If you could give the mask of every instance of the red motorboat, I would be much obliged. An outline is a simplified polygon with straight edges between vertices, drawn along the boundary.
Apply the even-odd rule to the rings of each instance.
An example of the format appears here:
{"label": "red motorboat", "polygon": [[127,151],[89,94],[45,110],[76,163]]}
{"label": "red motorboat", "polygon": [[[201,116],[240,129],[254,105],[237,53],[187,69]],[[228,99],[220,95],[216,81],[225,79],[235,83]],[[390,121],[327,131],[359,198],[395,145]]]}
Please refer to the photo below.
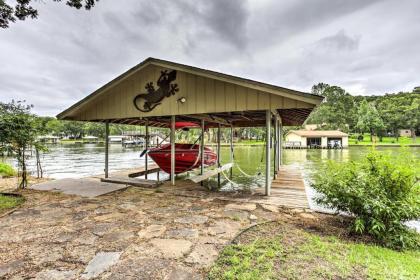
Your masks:
{"label": "red motorboat", "polygon": [[[200,157],[200,146],[196,144],[183,144],[175,143],[175,174],[177,174],[192,170],[201,166]],[[152,149],[148,152],[148,154],[164,172],[171,173],[171,144],[166,144],[160,147]],[[210,148],[204,147],[204,165],[209,166],[214,165],[217,161],[217,155]]]}

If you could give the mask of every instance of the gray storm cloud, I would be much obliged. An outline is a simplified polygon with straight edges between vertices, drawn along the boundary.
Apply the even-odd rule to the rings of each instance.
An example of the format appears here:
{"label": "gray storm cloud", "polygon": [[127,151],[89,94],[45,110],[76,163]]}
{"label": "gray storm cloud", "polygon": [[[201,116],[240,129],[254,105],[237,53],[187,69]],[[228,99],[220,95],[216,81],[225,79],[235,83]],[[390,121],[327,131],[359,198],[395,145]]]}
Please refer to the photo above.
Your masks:
{"label": "gray storm cloud", "polygon": [[101,1],[90,11],[78,11],[52,1],[38,1],[39,19],[16,23],[6,30],[0,30],[0,101],[20,100],[24,99],[33,104],[37,113],[45,115],[54,115],[149,56],[165,59],[272,83],[282,86],[308,91],[314,83],[323,82],[341,85],[353,94],[381,94],[403,90],[410,90],[420,83],[420,36],[420,23],[417,12],[420,8],[420,2],[415,0],[396,1],[296,0],[274,1],[210,0],[184,0],[164,1],[126,0],[122,6],[121,1]]}

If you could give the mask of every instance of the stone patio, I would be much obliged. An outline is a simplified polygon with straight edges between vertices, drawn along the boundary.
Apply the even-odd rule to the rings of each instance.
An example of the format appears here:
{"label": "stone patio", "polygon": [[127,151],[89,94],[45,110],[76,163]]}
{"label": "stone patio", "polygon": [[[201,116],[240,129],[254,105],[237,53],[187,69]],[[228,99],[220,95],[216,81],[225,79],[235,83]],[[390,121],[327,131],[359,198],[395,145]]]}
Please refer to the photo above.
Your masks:
{"label": "stone patio", "polygon": [[201,192],[194,195],[190,191],[188,196],[173,193],[130,187],[130,188],[94,198],[87,198],[59,193],[30,190],[23,191],[27,201],[23,206],[12,213],[0,218],[0,278],[15,279],[29,278],[42,279],[147,279],[203,279],[208,268],[216,258],[221,249],[227,244],[242,230],[254,223],[278,219],[287,219],[299,214],[280,209],[274,206],[264,207],[258,204],[225,201],[212,197],[211,192],[206,196]]}

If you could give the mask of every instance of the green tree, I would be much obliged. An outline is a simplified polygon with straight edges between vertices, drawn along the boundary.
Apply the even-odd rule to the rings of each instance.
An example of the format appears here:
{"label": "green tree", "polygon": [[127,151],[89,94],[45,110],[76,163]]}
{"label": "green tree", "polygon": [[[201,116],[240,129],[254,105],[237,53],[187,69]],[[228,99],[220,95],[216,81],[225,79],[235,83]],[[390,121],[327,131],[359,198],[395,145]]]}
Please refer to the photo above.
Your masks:
{"label": "green tree", "polygon": [[62,121],[63,125],[62,129],[62,133],[66,136],[70,137],[71,138],[81,138],[84,133],[83,124],[82,122],[72,121]]}
{"label": "green tree", "polygon": [[57,136],[61,134],[62,134],[64,125],[63,126],[63,122],[54,118],[51,118],[45,125],[45,130],[46,130],[48,134],[56,135]]}
{"label": "green tree", "polygon": [[27,167],[26,162],[27,156],[26,152],[33,147],[36,149],[41,149],[45,148],[37,141],[37,138],[42,132],[39,119],[35,115],[31,114],[30,110],[33,106],[26,105],[22,102],[19,101],[15,102],[13,101],[9,103],[0,103],[0,152],[4,153],[5,152],[14,156],[17,160],[22,173],[22,178],[19,187],[24,189],[27,185]]}
{"label": "green tree", "polygon": [[320,82],[322,83],[319,83],[313,86],[311,91],[313,95],[314,94],[324,96],[325,89],[326,90],[331,86],[328,84],[324,83]]}
{"label": "green tree", "polygon": [[416,130],[418,130],[420,126],[420,98],[415,98],[417,99],[413,99],[411,103],[403,108],[405,120],[405,122],[410,129],[412,134],[413,142],[416,142]]}
{"label": "green tree", "polygon": [[324,195],[316,197],[316,202],[338,211],[351,214],[354,219],[351,225],[351,230],[357,234],[366,234],[373,237],[385,246],[398,249],[420,248],[420,236],[404,224],[408,221],[420,219],[420,205],[419,160],[405,149],[397,156],[378,152],[373,150],[363,159],[356,162],[346,162],[340,163],[330,160],[314,177],[314,182],[311,186]]}
{"label": "green tree", "polygon": [[320,83],[312,87],[312,92],[320,95],[324,97],[322,104],[311,114],[307,122],[309,124],[319,124],[324,129],[339,129],[345,131],[351,130],[355,125],[355,105],[353,97],[340,87],[336,86],[331,86],[324,83]]}
{"label": "green tree", "polygon": [[414,91],[412,92],[400,92],[396,94],[387,94],[383,96],[374,96],[366,97],[367,100],[374,103],[380,114],[387,130],[391,131],[398,140],[398,129],[411,129],[414,142],[415,140],[415,135],[420,131],[420,111],[419,107],[420,99],[420,94]]}
{"label": "green tree", "polygon": [[372,103],[368,103],[367,100],[363,100],[359,106],[358,111],[358,118],[357,122],[356,127],[361,133],[368,132],[370,133],[370,140],[373,141],[373,135],[377,134],[382,131],[383,131],[385,127],[383,122],[377,110]]}
{"label": "green tree", "polygon": [[83,128],[83,133],[87,135],[92,135],[98,137],[104,137],[105,133],[105,125],[102,123],[86,122],[88,123],[84,123]]}
{"label": "green tree", "polygon": [[[17,19],[22,20],[29,18],[34,19],[38,17],[38,12],[31,4],[32,0],[15,0],[13,4],[9,4],[4,0],[0,0],[0,28],[8,28],[11,22],[15,22]],[[95,4],[96,0],[67,0],[66,3],[69,6],[78,9],[84,8],[89,11]],[[62,2],[62,0],[53,0],[56,2]]]}
{"label": "green tree", "polygon": [[381,100],[378,100],[376,106],[379,113],[383,121],[385,128],[393,134],[397,142],[399,137],[399,129],[405,128],[405,122],[403,109],[402,107],[403,101],[405,97],[384,96]]}

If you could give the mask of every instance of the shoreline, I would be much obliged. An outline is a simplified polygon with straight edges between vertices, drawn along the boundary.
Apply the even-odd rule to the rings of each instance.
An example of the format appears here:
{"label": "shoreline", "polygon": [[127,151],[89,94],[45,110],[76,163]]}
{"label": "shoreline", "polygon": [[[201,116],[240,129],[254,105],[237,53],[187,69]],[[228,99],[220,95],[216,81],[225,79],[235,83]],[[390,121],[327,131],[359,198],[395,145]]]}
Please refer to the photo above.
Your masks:
{"label": "shoreline", "polygon": [[[356,147],[360,146],[365,147],[374,147],[372,146],[379,147],[420,147],[420,144],[415,143],[413,144],[401,144],[389,143],[391,144],[385,143],[376,144],[368,143],[363,143],[359,144],[350,144],[347,146],[352,147]],[[233,143],[234,147],[237,146],[248,146],[252,147],[259,146],[265,146],[265,142],[258,142],[256,143]],[[47,144],[53,146],[59,144],[57,145],[63,144],[61,145],[82,144],[104,144],[103,142],[93,143],[88,143],[76,142],[64,141],[66,142],[61,142],[54,144]],[[223,147],[229,147],[231,143],[221,143],[220,145]],[[209,146],[217,146],[217,143],[207,143],[204,145]],[[121,145],[121,143],[110,143],[110,145]],[[286,148],[284,145],[282,148]]]}
{"label": "shoreline", "polygon": [[370,144],[349,144],[349,148],[351,145],[351,147],[364,146],[377,147],[381,146],[379,147],[420,147],[420,144],[374,144],[368,143]]}

